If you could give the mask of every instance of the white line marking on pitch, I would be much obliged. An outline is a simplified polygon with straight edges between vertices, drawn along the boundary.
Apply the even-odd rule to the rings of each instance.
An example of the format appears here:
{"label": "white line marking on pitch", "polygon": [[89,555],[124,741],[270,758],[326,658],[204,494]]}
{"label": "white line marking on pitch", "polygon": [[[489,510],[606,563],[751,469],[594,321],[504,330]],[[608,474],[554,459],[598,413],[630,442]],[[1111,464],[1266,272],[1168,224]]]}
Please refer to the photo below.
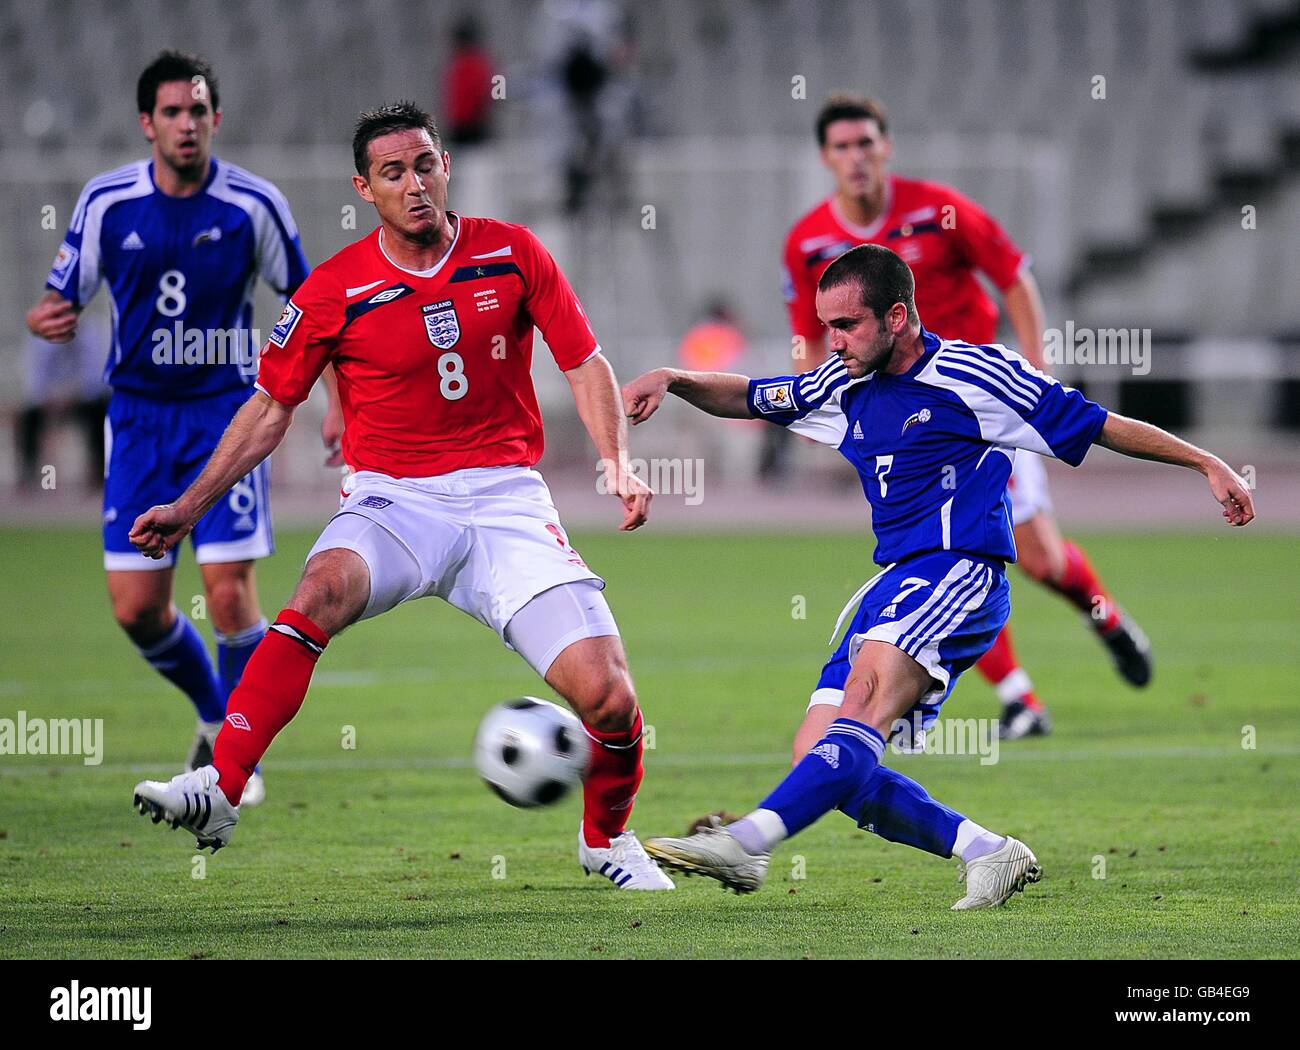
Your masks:
{"label": "white line marking on pitch", "polygon": [[[1178,747],[1139,749],[1055,751],[1034,754],[1026,751],[1000,755],[999,764],[1005,759],[1015,763],[1100,761],[1109,760],[1188,760],[1227,759],[1236,757],[1265,758],[1300,755],[1300,745],[1290,745],[1263,750],[1244,751],[1238,748]],[[470,757],[430,757],[426,758],[364,759],[278,759],[268,764],[268,769],[289,772],[390,771],[419,770],[443,771],[473,768]],[[652,751],[646,753],[646,762],[649,767],[694,768],[769,766],[787,767],[789,752],[762,753],[662,755]],[[0,767],[0,776],[28,776],[90,772],[114,774],[161,774],[172,765],[167,759],[154,763],[119,763],[88,767],[81,763],[62,765],[28,765]],[[964,755],[931,755],[916,758],[912,761],[936,760],[979,762],[979,754]]]}

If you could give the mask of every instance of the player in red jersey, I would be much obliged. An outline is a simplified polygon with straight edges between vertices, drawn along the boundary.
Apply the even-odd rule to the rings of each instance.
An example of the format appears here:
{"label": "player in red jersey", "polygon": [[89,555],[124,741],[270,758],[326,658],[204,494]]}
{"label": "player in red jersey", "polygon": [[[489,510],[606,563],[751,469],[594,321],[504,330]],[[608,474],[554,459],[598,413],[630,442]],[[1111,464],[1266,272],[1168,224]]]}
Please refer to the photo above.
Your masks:
{"label": "player in red jersey", "polygon": [[295,411],[327,364],[334,366],[344,419],[343,455],[351,469],[339,510],[317,540],[291,600],[252,657],[215,745],[213,764],[166,782],[142,782],[134,795],[139,811],[188,829],[215,851],[232,837],[243,785],[272,740],[301,707],[315,663],[334,634],[414,598],[435,594],[489,626],[577,710],[593,743],[578,844],[580,864],[628,890],[674,888],[625,826],[642,773],[641,717],[615,621],[601,593],[603,583],[569,543],[542,477],[533,468],[543,450],[542,424],[530,371],[535,324],[570,384],[579,413],[605,466],[607,488],[624,503],[623,530],[637,529],[646,520],[652,492],[627,470],[626,427],[615,377],[567,280],[537,238],[524,226],[452,213],[446,207],[450,161],[431,118],[411,103],[398,103],[361,116],[354,139],[355,189],[379,213],[380,227],[318,267],[290,301],[261,354],[257,393],[238,414],[202,473],[178,500],[140,515],[130,536],[144,554],[157,558],[187,534],[206,508],[281,442]]}
{"label": "player in red jersey", "polygon": [[[794,341],[795,371],[811,369],[826,359],[825,332],[814,309],[817,280],[836,257],[855,245],[872,242],[891,248],[907,262],[916,276],[916,306],[926,328],[940,336],[983,344],[994,343],[998,308],[981,286],[976,273],[983,273],[999,290],[1021,352],[1036,368],[1045,369],[1042,341],[1044,318],[1040,295],[1024,254],[985,210],[947,185],[898,177],[887,170],[893,152],[885,110],[878,101],[851,96],[834,96],[821,108],[816,125],[822,161],[835,178],[836,191],[796,222],[788,235],[784,252],[784,290]],[[1010,486],[1018,561],[1022,570],[1078,607],[1111,653],[1120,674],[1134,686],[1146,686],[1152,673],[1149,644],[1141,629],[1109,596],[1079,545],[1062,536],[1054,520],[1042,460],[1031,452],[1018,452]],[[993,686],[1003,706],[1001,734],[1005,740],[1050,731],[1050,719],[1016,658],[1007,628],[976,667]],[[796,755],[821,737],[813,733],[796,741]],[[834,717],[834,707],[826,706],[826,723]]]}

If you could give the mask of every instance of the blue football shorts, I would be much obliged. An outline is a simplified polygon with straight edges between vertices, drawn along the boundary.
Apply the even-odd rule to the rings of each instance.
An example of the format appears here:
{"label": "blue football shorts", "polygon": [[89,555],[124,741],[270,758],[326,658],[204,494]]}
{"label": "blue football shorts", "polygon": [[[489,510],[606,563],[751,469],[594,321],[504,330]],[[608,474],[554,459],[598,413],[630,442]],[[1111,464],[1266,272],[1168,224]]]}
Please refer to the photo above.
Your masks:
{"label": "blue football shorts", "polygon": [[907,728],[900,727],[896,744],[904,750],[923,747],[923,736],[907,739],[913,731],[931,726],[959,676],[989,650],[1010,614],[1009,585],[1001,562],[959,552],[941,551],[928,553],[889,565],[865,584],[843,610],[832,635],[832,645],[849,613],[853,614],[834,654],[823,668],[808,708],[821,704],[840,706],[852,663],[866,640],[883,641],[902,650],[930,671],[931,687],[903,718]]}
{"label": "blue football shorts", "polygon": [[[188,400],[162,401],[117,391],[112,394],[106,418],[105,480],[103,506],[104,568],[110,570],[157,570],[175,565],[177,547],[160,560],[147,559],[132,546],[127,537],[137,516],[154,505],[173,502],[200,473],[234,415],[252,393],[249,389],[210,397]],[[269,556],[274,550],[269,499],[269,459],[245,476],[197,523],[190,537],[198,564],[246,561]]]}

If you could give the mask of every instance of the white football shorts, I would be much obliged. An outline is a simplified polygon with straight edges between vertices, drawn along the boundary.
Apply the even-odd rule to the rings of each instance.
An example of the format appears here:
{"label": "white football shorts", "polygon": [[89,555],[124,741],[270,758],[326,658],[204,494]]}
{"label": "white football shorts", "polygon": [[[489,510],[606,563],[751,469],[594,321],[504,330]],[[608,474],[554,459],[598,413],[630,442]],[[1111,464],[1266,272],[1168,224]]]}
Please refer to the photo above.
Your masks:
{"label": "white football shorts", "polygon": [[[367,562],[371,579],[370,597],[360,619],[373,617],[407,601],[434,594],[493,629],[510,648],[507,629],[515,615],[535,597],[561,585],[589,580],[592,590],[604,588],[604,581],[590,569],[569,542],[545,481],[537,471],[524,467],[466,468],[436,477],[398,479],[370,471],[355,472],[344,482],[340,508],[322,532],[307,558],[336,547],[353,550]],[[602,597],[597,594],[604,617],[584,613],[587,625],[555,622],[557,637],[578,631],[580,637],[618,633]]]}
{"label": "white football shorts", "polygon": [[1016,527],[1028,521],[1040,512],[1051,513],[1052,506],[1046,473],[1042,457],[1035,453],[1023,450],[1017,450],[1008,488],[1012,506],[1012,523]]}

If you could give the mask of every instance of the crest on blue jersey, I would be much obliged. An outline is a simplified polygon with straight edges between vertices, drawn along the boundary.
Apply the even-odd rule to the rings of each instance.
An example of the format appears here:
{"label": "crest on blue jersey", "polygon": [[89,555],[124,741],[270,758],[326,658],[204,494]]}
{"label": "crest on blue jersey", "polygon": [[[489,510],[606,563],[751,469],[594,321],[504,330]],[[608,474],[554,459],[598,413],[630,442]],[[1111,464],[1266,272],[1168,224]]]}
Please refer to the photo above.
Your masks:
{"label": "crest on blue jersey", "polygon": [[928,422],[931,417],[931,412],[929,408],[924,408],[909,417],[903,425],[901,434],[905,434],[910,427],[915,424]]}
{"label": "crest on blue jersey", "polygon": [[761,383],[756,386],[754,399],[756,408],[763,413],[768,414],[791,411],[795,408],[793,396],[793,380],[769,383]]}
{"label": "crest on blue jersey", "polygon": [[283,349],[304,312],[290,300],[286,304],[283,311],[269,336],[269,341]]}
{"label": "crest on blue jersey", "polygon": [[459,320],[452,300],[444,300],[439,302],[422,306],[426,331],[430,342],[440,350],[448,349],[457,343],[461,334]]}
{"label": "crest on blue jersey", "polygon": [[63,289],[67,283],[71,272],[77,261],[79,253],[77,249],[71,246],[65,241],[60,246],[57,253],[48,279],[49,283],[59,289]]}
{"label": "crest on blue jersey", "polygon": [[201,231],[193,238],[193,246],[196,247],[204,243],[211,243],[221,240],[222,236],[222,231],[219,225],[215,225],[210,228]]}

